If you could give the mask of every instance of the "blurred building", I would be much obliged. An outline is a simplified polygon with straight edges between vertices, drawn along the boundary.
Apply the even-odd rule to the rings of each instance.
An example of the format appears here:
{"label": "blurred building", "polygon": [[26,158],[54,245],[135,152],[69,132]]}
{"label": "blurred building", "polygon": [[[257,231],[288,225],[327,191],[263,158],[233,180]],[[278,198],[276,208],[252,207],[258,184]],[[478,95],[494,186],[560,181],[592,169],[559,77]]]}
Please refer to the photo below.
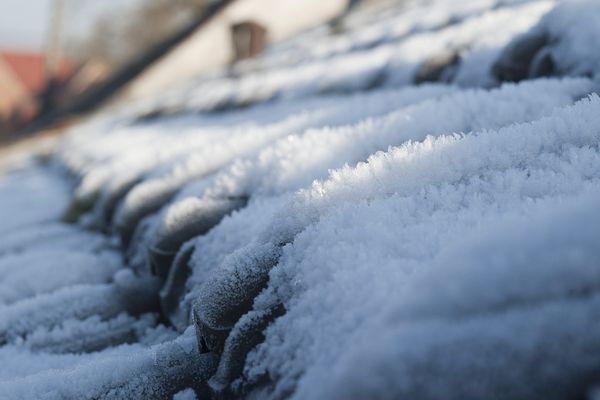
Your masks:
{"label": "blurred building", "polygon": [[166,54],[156,60],[127,84],[121,97],[128,100],[154,95],[206,72],[222,67],[237,60],[252,57],[260,53],[268,44],[281,41],[301,31],[335,18],[345,11],[351,2],[347,0],[238,0],[220,2],[224,5],[209,19],[198,26],[184,39],[172,46]]}
{"label": "blurred building", "polygon": [[[46,72],[46,56],[42,53],[15,51],[0,51],[0,101],[0,134],[26,123],[35,117],[44,106],[44,97],[49,89]],[[59,64],[53,85],[57,87],[62,85],[68,81],[76,70],[75,65],[66,59],[62,59]]]}
{"label": "blurred building", "polygon": [[167,90],[183,84],[203,74],[226,67],[237,61],[257,56],[270,44],[282,41],[301,31],[338,18],[346,12],[353,0],[221,0],[213,2],[203,15],[134,59],[130,63],[107,75],[107,68],[98,74],[96,69],[85,76],[100,75],[102,79],[95,79],[76,85],[77,79],[71,78],[72,84],[67,85],[67,95],[52,103],[54,107],[28,128],[33,132],[74,115],[93,112],[104,106],[116,105],[163,94]]}

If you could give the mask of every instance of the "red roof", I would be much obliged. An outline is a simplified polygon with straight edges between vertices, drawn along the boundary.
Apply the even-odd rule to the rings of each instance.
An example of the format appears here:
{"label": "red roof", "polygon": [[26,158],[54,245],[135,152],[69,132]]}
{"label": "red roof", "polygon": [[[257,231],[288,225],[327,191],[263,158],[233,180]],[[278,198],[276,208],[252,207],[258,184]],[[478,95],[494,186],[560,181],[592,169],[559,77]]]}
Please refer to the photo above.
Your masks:
{"label": "red roof", "polygon": [[[45,87],[45,68],[46,58],[45,54],[29,52],[4,51],[0,53],[0,58],[12,69],[15,74],[30,93],[35,94],[39,93]],[[59,79],[66,80],[74,71],[74,67],[72,63],[63,59],[60,64],[59,69]]]}

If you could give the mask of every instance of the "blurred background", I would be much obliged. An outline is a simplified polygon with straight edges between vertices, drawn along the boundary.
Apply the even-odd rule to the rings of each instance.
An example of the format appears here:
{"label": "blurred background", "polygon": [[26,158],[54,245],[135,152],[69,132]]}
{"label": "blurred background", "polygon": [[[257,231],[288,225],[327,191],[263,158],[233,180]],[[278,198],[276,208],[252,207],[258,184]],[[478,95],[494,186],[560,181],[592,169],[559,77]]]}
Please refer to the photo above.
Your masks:
{"label": "blurred background", "polygon": [[66,103],[74,97],[105,81],[109,76],[146,52],[150,48],[201,16],[211,0],[38,0],[2,0],[0,7],[0,89],[4,95],[0,98],[0,132],[5,135],[24,127],[32,121]]}
{"label": "blurred background", "polygon": [[154,95],[205,72],[232,65],[238,61],[252,58],[261,53],[269,43],[280,41],[300,31],[325,22],[337,29],[336,20],[359,2],[351,0],[329,0],[325,2],[310,0],[117,0],[1,0],[0,5],[0,93],[0,140],[5,141],[33,132],[70,116],[96,109],[107,102],[122,102]]}

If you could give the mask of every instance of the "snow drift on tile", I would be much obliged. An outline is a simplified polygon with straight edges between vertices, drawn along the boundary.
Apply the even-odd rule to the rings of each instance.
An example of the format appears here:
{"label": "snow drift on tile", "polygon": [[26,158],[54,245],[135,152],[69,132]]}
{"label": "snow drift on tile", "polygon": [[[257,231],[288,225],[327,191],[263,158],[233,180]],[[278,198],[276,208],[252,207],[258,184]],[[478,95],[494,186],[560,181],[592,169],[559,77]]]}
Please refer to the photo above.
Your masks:
{"label": "snow drift on tile", "polygon": [[15,164],[0,176],[0,375],[0,397],[10,399],[162,399],[166,398],[339,399],[595,399],[600,385],[600,291],[600,96],[600,5],[595,0],[473,0],[457,2],[433,1],[384,2],[355,8],[335,29],[323,25],[271,47],[258,59],[194,80],[159,97],[144,99],[72,127],[50,152]]}

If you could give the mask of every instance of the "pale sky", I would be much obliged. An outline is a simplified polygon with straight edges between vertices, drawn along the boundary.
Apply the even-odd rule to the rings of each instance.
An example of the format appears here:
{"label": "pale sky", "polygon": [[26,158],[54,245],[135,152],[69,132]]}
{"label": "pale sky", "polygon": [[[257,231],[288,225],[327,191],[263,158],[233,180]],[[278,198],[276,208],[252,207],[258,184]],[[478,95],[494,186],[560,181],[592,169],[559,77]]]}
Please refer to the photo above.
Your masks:
{"label": "pale sky", "polygon": [[[45,44],[51,5],[53,0],[0,0],[0,48],[24,48],[36,50],[41,50]],[[144,0],[65,0],[65,29],[69,35],[83,35],[97,16],[115,9],[131,6],[134,2]]]}

